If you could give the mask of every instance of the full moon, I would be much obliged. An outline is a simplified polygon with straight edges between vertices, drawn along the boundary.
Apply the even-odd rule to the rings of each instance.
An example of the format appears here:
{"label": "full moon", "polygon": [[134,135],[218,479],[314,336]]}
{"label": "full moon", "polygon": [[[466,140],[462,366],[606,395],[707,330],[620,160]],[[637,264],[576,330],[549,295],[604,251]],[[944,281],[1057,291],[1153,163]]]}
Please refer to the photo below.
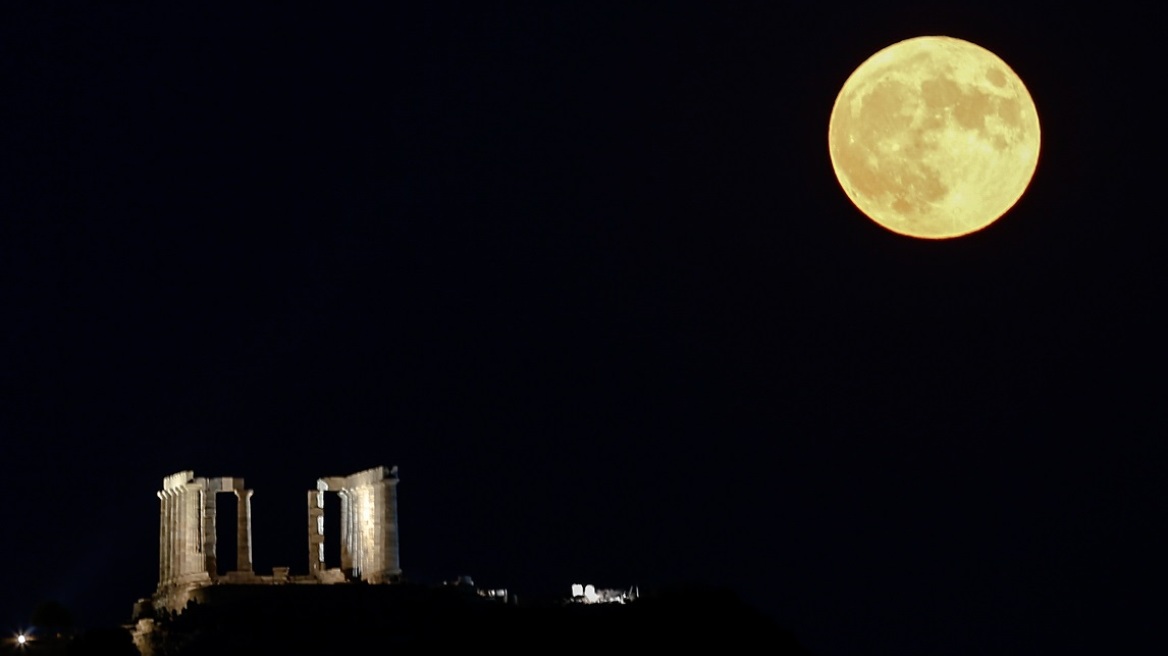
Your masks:
{"label": "full moon", "polygon": [[833,170],[849,199],[868,217],[893,232],[918,238],[941,239],[961,236],[983,229],[1007,212],[1023,194],[1036,170],[1041,133],[1035,104],[1020,78],[1002,59],[978,45],[952,37],[930,36],[904,40],[883,49],[861,64],[844,83],[831,112],[828,139]]}

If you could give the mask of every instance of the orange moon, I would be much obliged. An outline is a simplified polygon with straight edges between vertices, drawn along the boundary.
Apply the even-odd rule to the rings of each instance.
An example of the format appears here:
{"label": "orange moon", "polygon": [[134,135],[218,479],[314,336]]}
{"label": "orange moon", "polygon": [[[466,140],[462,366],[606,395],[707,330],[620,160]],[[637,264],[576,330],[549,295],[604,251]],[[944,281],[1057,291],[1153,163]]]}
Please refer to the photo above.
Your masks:
{"label": "orange moon", "polygon": [[1000,58],[978,45],[952,37],[928,36],[902,41],[883,49],[861,64],[844,83],[832,109],[828,137],[832,167],[845,193],[860,211],[883,227],[900,234],[925,239],[953,238],[983,229],[1007,212],[1023,194],[1037,169],[1041,132],[1034,102],[1018,75]]}

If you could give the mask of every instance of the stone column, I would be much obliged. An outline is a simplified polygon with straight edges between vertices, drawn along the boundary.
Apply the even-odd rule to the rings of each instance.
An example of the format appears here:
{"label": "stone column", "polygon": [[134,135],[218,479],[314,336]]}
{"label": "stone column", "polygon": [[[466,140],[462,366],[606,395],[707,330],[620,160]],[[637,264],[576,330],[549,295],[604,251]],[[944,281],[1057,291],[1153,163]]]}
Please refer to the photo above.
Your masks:
{"label": "stone column", "polygon": [[184,539],[184,573],[190,581],[204,577],[208,574],[205,550],[206,544],[205,508],[208,492],[204,482],[200,479],[183,489],[183,500],[185,520]]}
{"label": "stone column", "polygon": [[192,545],[191,536],[192,521],[191,512],[191,491],[187,488],[181,488],[177,491],[178,511],[177,539],[178,563],[178,575],[180,579],[191,574],[191,550]]}
{"label": "stone column", "polygon": [[204,571],[205,562],[202,556],[201,531],[202,497],[200,487],[191,486],[185,490],[186,536],[185,554],[187,559],[186,564],[186,572],[191,575]]}
{"label": "stone column", "polygon": [[356,489],[361,506],[364,553],[363,558],[362,578],[371,582],[380,583],[397,576],[400,572],[398,562],[396,516],[396,479],[380,479],[365,483]]}
{"label": "stone column", "polygon": [[159,587],[163,586],[170,579],[169,566],[169,560],[170,546],[169,541],[170,535],[168,518],[169,500],[169,496],[166,490],[156,492],[160,502],[159,557]]}
{"label": "stone column", "polygon": [[177,580],[183,573],[182,533],[183,527],[182,516],[181,489],[172,489],[168,492],[170,496],[169,521],[169,530],[171,534],[170,543],[170,555],[169,578],[172,582]]}
{"label": "stone column", "polygon": [[[164,478],[162,489],[157,495],[160,501],[159,550],[159,589],[191,584],[204,584],[207,580],[209,554],[213,559],[214,533],[214,519],[213,504],[210,518],[208,515],[208,490],[205,479],[194,477],[192,471],[181,471]],[[178,608],[183,600],[173,599]]]}
{"label": "stone column", "polygon": [[389,481],[383,480],[374,484],[371,492],[373,496],[375,516],[374,520],[375,524],[374,530],[376,537],[377,548],[375,572],[378,582],[385,581],[391,567],[389,562],[391,553],[390,518],[388,498]]}
{"label": "stone column", "polygon": [[168,582],[173,582],[179,572],[179,531],[178,500],[176,491],[172,489],[166,492],[168,498],[167,519],[168,541],[167,576]]}
{"label": "stone column", "polygon": [[369,574],[374,567],[375,536],[372,530],[372,500],[370,496],[370,488],[366,485],[361,485],[350,491],[350,500],[351,514],[354,523],[352,536],[354,545],[354,565],[355,573],[359,573],[361,580],[369,581]]}
{"label": "stone column", "polygon": [[324,543],[325,539],[324,530],[324,492],[317,490],[310,490],[307,497],[308,519],[307,533],[308,537],[308,553],[309,573],[313,574],[325,570]]}
{"label": "stone column", "polygon": [[203,547],[205,568],[210,577],[215,580],[218,576],[217,551],[217,490],[212,489],[205,493],[203,507]]}
{"label": "stone column", "polygon": [[400,575],[400,565],[396,492],[398,480],[395,476],[378,484],[377,506],[379,513],[378,519],[381,523],[379,534],[382,547],[381,558],[379,562],[383,578],[396,577]]}
{"label": "stone column", "polygon": [[341,534],[341,554],[341,567],[347,577],[357,575],[354,570],[353,535],[353,514],[351,492],[347,490],[339,490],[338,494],[341,502],[341,520],[340,524]]}
{"label": "stone column", "polygon": [[252,490],[236,490],[237,502],[237,570],[242,572],[253,573],[252,550],[251,519],[250,515]]}
{"label": "stone column", "polygon": [[369,581],[370,575],[375,568],[376,536],[373,530],[374,509],[371,495],[372,489],[366,484],[362,484],[354,488],[351,494],[355,526],[354,536],[356,557],[355,564],[362,580]]}
{"label": "stone column", "polygon": [[185,552],[186,542],[185,538],[186,518],[185,489],[179,488],[172,490],[172,509],[173,517],[171,522],[174,539],[172,562],[172,579],[180,579],[186,572],[186,556]]}

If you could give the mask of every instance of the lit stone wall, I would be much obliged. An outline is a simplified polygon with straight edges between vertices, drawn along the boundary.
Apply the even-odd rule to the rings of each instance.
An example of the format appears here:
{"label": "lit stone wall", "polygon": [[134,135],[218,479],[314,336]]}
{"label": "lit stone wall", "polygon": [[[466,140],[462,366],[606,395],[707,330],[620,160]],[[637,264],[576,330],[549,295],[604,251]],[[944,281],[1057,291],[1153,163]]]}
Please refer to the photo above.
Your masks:
{"label": "lit stone wall", "polygon": [[237,555],[237,572],[252,573],[251,523],[250,502],[252,491],[245,489],[244,479],[231,477],[209,478],[195,477],[193,471],[182,471],[164,478],[162,490],[157,493],[160,500],[160,526],[159,589],[176,586],[187,586],[211,583],[218,578],[216,534],[217,496],[221,493],[233,493],[237,505],[236,549]]}
{"label": "lit stone wall", "polygon": [[341,503],[340,537],[341,568],[346,578],[375,583],[395,580],[401,574],[398,547],[397,512],[396,502],[397,468],[378,467],[343,477],[325,477],[318,480],[316,489],[308,492],[308,544],[310,573],[321,573],[325,571],[324,548],[324,492],[334,491],[339,495]]}

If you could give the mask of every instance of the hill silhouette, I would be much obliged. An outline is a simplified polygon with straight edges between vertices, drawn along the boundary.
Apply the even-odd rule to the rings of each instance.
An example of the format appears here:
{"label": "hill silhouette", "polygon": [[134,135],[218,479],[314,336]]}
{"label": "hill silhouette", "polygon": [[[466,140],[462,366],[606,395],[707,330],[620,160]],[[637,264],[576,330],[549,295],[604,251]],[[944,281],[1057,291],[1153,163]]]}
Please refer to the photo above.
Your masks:
{"label": "hill silhouette", "polygon": [[578,650],[681,647],[795,656],[808,654],[790,634],[725,589],[688,586],[656,591],[627,604],[576,604],[557,601],[505,603],[480,597],[471,588],[454,586],[432,587],[404,584],[391,586],[223,586],[203,604],[190,604],[183,613],[157,616],[149,648],[155,656],[249,655],[266,654],[434,653],[436,649],[501,649],[511,653],[531,654]]}

